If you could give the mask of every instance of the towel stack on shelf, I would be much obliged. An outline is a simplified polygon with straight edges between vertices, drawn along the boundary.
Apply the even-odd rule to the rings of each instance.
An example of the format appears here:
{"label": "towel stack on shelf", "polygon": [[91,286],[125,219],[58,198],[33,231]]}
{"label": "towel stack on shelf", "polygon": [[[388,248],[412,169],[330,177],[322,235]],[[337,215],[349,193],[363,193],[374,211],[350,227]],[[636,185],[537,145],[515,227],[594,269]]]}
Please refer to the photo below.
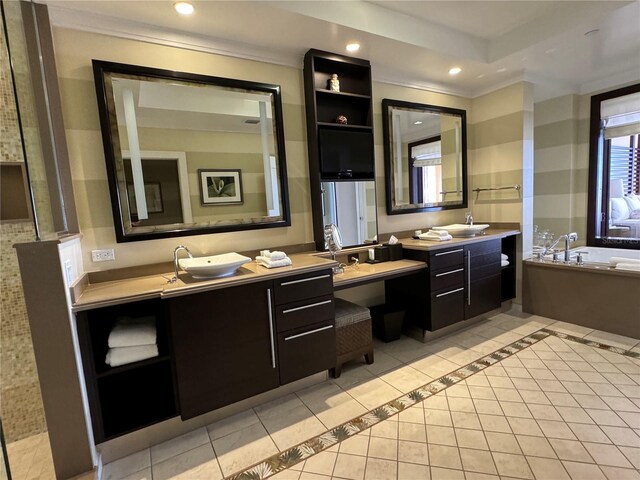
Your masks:
{"label": "towel stack on shelf", "polygon": [[636,259],[623,257],[611,257],[609,262],[614,268],[618,270],[622,270],[640,272],[640,259]]}
{"label": "towel stack on shelf", "polygon": [[272,252],[268,250],[262,250],[255,260],[260,265],[267,268],[274,268],[287,266],[292,265],[292,261],[285,253],[280,251],[276,251]]}
{"label": "towel stack on shelf", "polygon": [[505,267],[509,265],[510,264],[509,259],[509,257],[505,254],[501,254],[501,267]]}
{"label": "towel stack on shelf", "polygon": [[447,230],[434,230],[432,229],[427,232],[418,235],[419,240],[438,241],[447,241],[452,240],[452,236],[448,232]]}
{"label": "towel stack on shelf", "polygon": [[118,318],[109,335],[108,342],[109,349],[106,356],[105,362],[112,367],[123,365],[159,356],[156,338],[156,325],[155,316],[137,318],[123,317]]}

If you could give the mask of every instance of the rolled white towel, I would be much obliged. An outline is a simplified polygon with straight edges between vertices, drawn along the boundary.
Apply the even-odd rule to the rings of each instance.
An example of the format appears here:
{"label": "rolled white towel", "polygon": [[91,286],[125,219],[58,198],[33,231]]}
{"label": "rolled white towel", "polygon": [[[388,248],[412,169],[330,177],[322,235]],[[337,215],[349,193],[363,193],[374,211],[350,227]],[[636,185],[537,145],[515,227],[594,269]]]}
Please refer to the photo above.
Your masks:
{"label": "rolled white towel", "polygon": [[156,344],[151,345],[147,345],[127,347],[122,347],[110,348],[107,353],[105,360],[106,364],[114,367],[131,363],[159,356],[158,348]]}
{"label": "rolled white towel", "polygon": [[615,266],[616,265],[621,263],[626,264],[640,264],[640,259],[629,258],[623,257],[611,257],[609,261],[610,264]]}
{"label": "rolled white towel", "polygon": [[267,268],[275,268],[287,266],[292,265],[292,262],[290,258],[285,256],[285,258],[277,260],[273,260],[263,256],[256,257],[256,262],[260,265]]}
{"label": "rolled white towel", "polygon": [[109,348],[138,346],[143,345],[152,345],[156,343],[156,328],[155,317],[151,316],[134,318],[130,317],[122,317],[118,318],[108,337],[108,344]]}
{"label": "rolled white towel", "polygon": [[501,260],[504,261],[508,261],[509,259],[508,255],[507,255],[503,253],[502,255],[501,253]]}
{"label": "rolled white towel", "polygon": [[505,267],[509,265],[511,263],[507,260],[503,260],[505,259],[501,260],[501,267]]}
{"label": "rolled white towel", "polygon": [[260,252],[260,253],[262,257],[268,258],[272,260],[279,260],[283,259],[287,257],[286,253],[281,251],[274,251],[272,252],[268,250],[264,250]]}
{"label": "rolled white towel", "polygon": [[640,263],[618,263],[615,267],[616,270],[620,270],[633,271],[640,272]]}

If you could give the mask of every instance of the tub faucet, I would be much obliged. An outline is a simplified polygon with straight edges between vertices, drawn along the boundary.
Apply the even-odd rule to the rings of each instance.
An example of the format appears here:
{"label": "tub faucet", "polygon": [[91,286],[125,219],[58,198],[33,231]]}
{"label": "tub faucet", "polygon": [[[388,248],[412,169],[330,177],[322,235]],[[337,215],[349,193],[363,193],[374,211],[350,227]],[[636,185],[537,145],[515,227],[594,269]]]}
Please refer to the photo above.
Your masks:
{"label": "tub faucet", "polygon": [[578,238],[578,237],[577,233],[573,232],[565,235],[563,235],[565,242],[564,261],[566,262],[570,262],[570,244],[571,242],[575,242]]}
{"label": "tub faucet", "polygon": [[473,226],[473,217],[470,211],[465,214],[465,224],[472,226]]}
{"label": "tub faucet", "polygon": [[189,258],[193,258],[193,256],[189,249],[186,246],[180,245],[175,248],[173,252],[174,272],[175,273],[174,277],[170,280],[169,279],[169,283],[175,283],[178,279],[178,272],[179,268],[178,259],[178,252],[181,250],[185,250]]}

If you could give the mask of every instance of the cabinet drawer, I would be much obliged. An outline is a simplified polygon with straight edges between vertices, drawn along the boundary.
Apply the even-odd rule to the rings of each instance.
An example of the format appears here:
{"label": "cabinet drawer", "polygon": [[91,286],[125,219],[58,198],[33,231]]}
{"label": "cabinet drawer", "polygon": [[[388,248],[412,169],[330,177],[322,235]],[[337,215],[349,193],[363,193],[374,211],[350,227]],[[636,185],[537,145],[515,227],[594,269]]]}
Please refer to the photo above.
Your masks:
{"label": "cabinet drawer", "polygon": [[472,253],[472,255],[479,255],[494,252],[501,252],[501,239],[493,239],[470,244],[465,246],[465,250]]}
{"label": "cabinet drawer", "polygon": [[475,254],[471,251],[466,254],[470,256],[470,263],[471,271],[473,272],[478,269],[484,267],[488,265],[497,263],[499,267],[501,260],[501,255],[500,251],[496,251],[491,253],[479,254]]}
{"label": "cabinet drawer", "polygon": [[430,330],[433,331],[458,322],[464,320],[464,302],[465,294],[463,286],[439,293],[435,293],[431,295],[431,321]]}
{"label": "cabinet drawer", "polygon": [[309,273],[281,278],[274,281],[274,292],[276,305],[279,305],[322,296],[333,294],[333,282],[331,269]]}
{"label": "cabinet drawer", "polygon": [[325,321],[333,321],[335,316],[333,295],[330,295],[277,306],[276,311],[277,331],[281,332],[306,327],[310,325]]}
{"label": "cabinet drawer", "polygon": [[285,384],[310,375],[335,367],[336,357],[336,350],[335,329],[332,321],[313,325],[314,326],[278,334],[278,352],[280,376],[280,383]]}
{"label": "cabinet drawer", "polygon": [[451,249],[434,251],[430,253],[429,260],[429,267],[432,272],[450,267],[462,266],[464,258],[464,249],[460,247]]}
{"label": "cabinet drawer", "polygon": [[463,266],[457,266],[459,267],[442,270],[438,272],[431,272],[431,292],[439,292],[443,290],[451,290],[460,287],[464,285],[465,274]]}

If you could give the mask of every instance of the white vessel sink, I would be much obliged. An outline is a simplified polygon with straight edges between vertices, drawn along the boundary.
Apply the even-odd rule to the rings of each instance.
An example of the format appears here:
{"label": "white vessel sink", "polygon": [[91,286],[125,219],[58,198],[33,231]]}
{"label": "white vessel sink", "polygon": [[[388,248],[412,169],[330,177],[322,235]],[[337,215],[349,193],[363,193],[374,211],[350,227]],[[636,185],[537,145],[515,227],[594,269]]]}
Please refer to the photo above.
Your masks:
{"label": "white vessel sink", "polygon": [[482,231],[490,226],[489,224],[475,224],[471,225],[467,224],[453,224],[439,227],[433,227],[432,230],[447,230],[450,235],[454,237],[471,237]]}
{"label": "white vessel sink", "polygon": [[198,279],[227,276],[232,274],[242,265],[251,261],[251,258],[243,256],[235,252],[204,257],[184,258],[178,261],[179,266],[194,278]]}

